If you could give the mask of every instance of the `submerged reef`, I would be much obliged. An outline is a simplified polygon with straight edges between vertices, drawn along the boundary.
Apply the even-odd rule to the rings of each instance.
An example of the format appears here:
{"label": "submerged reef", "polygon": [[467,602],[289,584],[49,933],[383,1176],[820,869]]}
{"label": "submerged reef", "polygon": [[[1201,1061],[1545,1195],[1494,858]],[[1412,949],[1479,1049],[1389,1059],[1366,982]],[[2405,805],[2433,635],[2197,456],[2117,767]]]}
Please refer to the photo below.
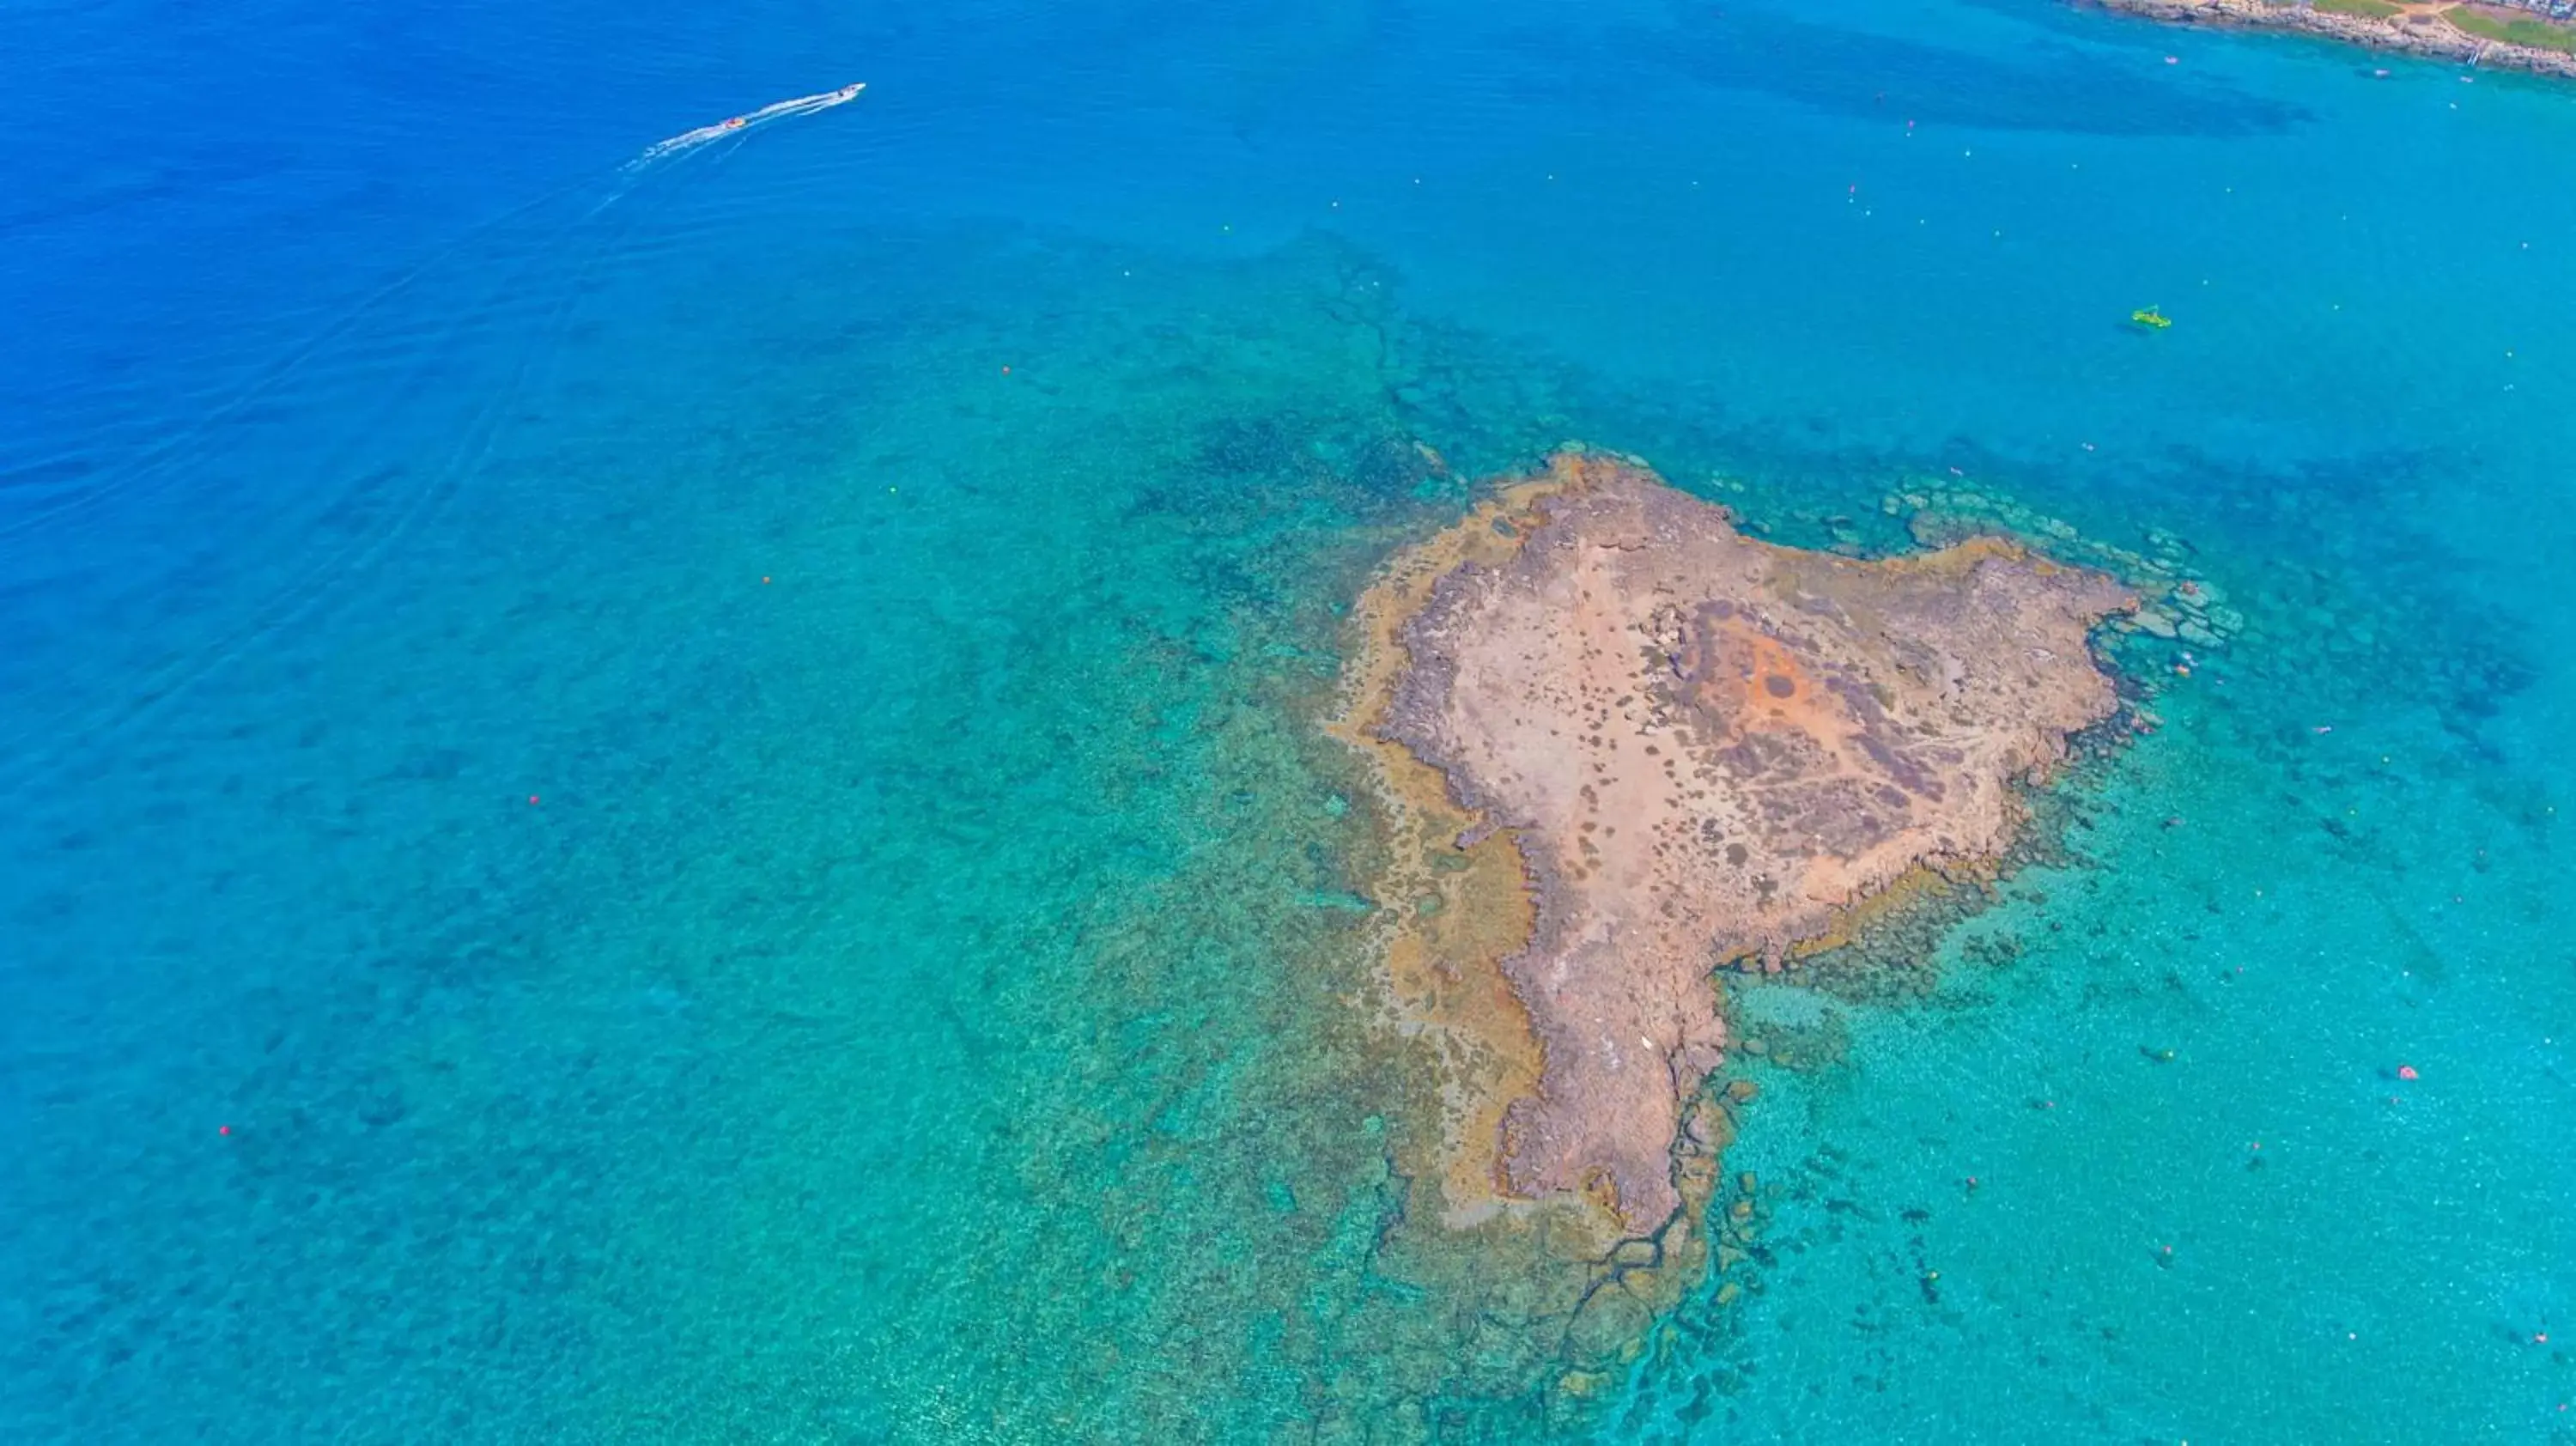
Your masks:
{"label": "submerged reef", "polygon": [[2093,627],[2138,605],[2109,575],[2053,562],[1992,536],[1880,561],[1781,547],[1739,533],[1726,509],[1669,487],[1639,463],[1569,447],[1533,476],[1506,483],[1456,525],[1394,557],[1356,607],[1357,644],[1334,733],[1371,763],[1392,849],[1377,890],[1393,1027],[1430,1038],[1444,1067],[1441,1160],[1422,1163],[1453,1231],[1520,1217],[1609,1268],[1603,1277],[1650,1311],[1706,1251],[1697,1237],[1729,1118],[1701,1086],[1730,1048],[1712,972],[1727,965],[1765,970],[1841,940],[1926,883],[2003,858],[2026,818],[2021,791],[2065,759],[2070,737],[2112,718],[2120,699],[2089,645]]}

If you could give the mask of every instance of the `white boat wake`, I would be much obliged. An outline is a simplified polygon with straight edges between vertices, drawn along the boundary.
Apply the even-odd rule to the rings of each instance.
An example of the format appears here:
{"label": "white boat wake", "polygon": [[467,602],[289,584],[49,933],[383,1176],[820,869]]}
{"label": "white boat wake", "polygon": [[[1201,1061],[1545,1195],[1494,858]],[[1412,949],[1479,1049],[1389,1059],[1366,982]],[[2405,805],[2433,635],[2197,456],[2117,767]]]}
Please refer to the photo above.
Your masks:
{"label": "white boat wake", "polygon": [[[378,405],[311,438],[312,469],[261,524],[226,545],[275,564],[233,604],[155,632],[155,660],[128,666],[106,655],[88,672],[56,679],[53,706],[0,718],[0,798],[58,774],[147,719],[181,704],[193,690],[255,650],[328,612],[486,472],[529,387],[546,386],[586,291],[626,237],[653,220],[652,182],[670,166],[764,125],[845,105],[866,88],[857,84],[783,101],[651,145],[603,180],[595,171],[479,224],[353,303],[231,395],[59,492],[0,507],[0,578],[37,556],[89,556],[194,488],[209,492],[270,463],[248,450],[274,434],[244,419],[339,404],[347,377],[383,370],[388,384]],[[157,594],[136,590],[119,607],[154,606]],[[455,409],[431,419],[421,398],[445,399]]]}
{"label": "white boat wake", "polygon": [[866,88],[864,83],[854,83],[834,90],[772,103],[757,110],[679,134],[648,147],[624,167],[629,171],[639,170],[689,152],[716,141],[742,135],[759,126],[790,117],[808,115],[839,106],[856,98]]}

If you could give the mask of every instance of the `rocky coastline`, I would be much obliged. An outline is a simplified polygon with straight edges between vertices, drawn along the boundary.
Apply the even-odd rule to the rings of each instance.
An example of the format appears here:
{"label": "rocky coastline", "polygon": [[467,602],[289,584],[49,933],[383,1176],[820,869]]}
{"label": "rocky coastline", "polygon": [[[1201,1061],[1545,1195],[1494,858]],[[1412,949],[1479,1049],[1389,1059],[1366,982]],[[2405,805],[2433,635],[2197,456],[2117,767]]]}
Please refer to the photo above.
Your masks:
{"label": "rocky coastline", "polygon": [[2106,9],[2164,22],[2294,31],[2388,52],[2491,69],[2505,69],[2576,80],[2576,53],[2548,50],[2480,37],[2460,30],[2441,18],[2444,6],[2410,5],[2386,19],[2265,0],[2088,0]]}

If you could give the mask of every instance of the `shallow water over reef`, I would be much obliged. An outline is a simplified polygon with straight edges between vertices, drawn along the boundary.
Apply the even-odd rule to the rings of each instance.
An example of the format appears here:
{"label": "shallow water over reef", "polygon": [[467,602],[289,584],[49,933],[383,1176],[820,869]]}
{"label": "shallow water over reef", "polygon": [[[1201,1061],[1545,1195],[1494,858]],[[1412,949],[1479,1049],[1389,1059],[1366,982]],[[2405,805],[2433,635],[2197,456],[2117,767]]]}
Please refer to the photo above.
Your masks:
{"label": "shallow water over reef", "polygon": [[[2170,32],[2031,0],[1852,7],[1139,6],[472,8],[424,20],[278,3],[217,18],[130,0],[0,19],[28,71],[0,112],[50,143],[10,153],[0,393],[0,1109],[15,1155],[0,1271],[0,1434],[23,1440],[1806,1440],[2558,1441],[2576,1398],[2569,907],[2553,866],[2576,622],[2557,587],[2576,369],[2576,94],[2268,38]],[[1779,542],[1890,551],[1919,510],[2172,561],[2243,621],[2226,648],[2145,636],[2118,645],[2163,724],[2070,777],[1999,897],[1848,968],[1726,986],[1754,1038],[1719,1201],[1739,1240],[1621,1368],[1564,1388],[1614,1346],[1557,1317],[1540,1251],[1446,1245],[1410,1207],[1431,1061],[1370,1023],[1367,890],[1384,849],[1351,759],[1319,729],[1370,569],[1569,437],[1638,454]],[[634,178],[617,167],[658,137],[856,78],[866,97]]]}

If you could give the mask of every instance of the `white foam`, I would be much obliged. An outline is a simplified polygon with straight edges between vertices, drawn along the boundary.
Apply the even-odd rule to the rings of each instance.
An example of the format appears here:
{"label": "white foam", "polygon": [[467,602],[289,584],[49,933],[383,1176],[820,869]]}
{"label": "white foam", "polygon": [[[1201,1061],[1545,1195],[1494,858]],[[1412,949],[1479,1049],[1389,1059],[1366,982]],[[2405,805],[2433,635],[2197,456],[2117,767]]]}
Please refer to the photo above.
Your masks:
{"label": "white foam", "polygon": [[628,163],[626,169],[633,171],[691,152],[714,141],[747,134],[750,130],[785,118],[812,114],[842,105],[856,98],[865,88],[864,83],[853,83],[839,89],[780,101],[712,125],[703,126],[657,142]]}

